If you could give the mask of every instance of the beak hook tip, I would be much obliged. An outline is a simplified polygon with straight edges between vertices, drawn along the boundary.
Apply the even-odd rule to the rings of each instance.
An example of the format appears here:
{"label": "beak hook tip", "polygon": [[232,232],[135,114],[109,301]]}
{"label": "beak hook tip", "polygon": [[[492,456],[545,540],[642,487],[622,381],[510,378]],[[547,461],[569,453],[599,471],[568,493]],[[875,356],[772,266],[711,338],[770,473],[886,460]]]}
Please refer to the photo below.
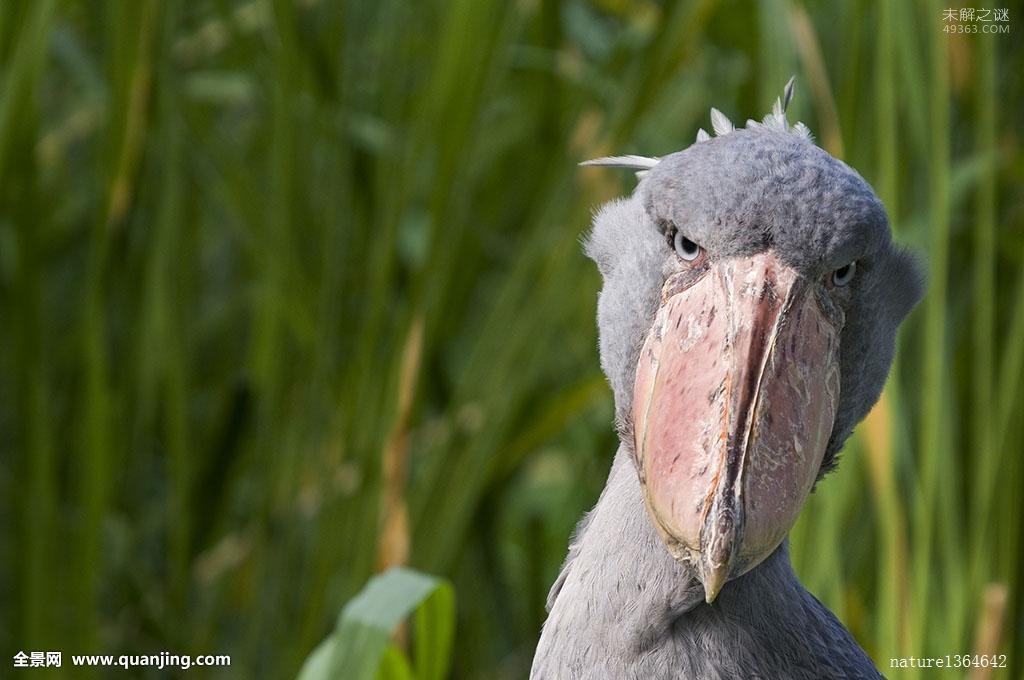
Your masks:
{"label": "beak hook tip", "polygon": [[705,600],[707,604],[711,604],[715,601],[727,580],[728,565],[724,564],[715,566],[705,563],[702,570],[701,579],[705,593]]}

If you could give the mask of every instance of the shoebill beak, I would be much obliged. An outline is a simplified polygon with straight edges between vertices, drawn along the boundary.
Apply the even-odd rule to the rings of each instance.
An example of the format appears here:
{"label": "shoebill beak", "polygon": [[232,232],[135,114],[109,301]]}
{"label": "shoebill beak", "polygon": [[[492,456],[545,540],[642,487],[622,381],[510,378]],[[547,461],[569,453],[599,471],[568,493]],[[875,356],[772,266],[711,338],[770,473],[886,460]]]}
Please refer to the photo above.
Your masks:
{"label": "shoebill beak", "polygon": [[707,602],[712,603],[725,583],[753,568],[775,550],[791,528],[816,479],[832,429],[839,397],[838,336],[844,322],[842,311],[832,303],[823,285],[803,277],[768,252],[745,258],[730,259],[712,265],[699,277],[690,272],[670,276],[663,289],[662,303],[643,346],[637,365],[633,410],[636,458],[648,509],[671,554],[693,566],[704,587]]}

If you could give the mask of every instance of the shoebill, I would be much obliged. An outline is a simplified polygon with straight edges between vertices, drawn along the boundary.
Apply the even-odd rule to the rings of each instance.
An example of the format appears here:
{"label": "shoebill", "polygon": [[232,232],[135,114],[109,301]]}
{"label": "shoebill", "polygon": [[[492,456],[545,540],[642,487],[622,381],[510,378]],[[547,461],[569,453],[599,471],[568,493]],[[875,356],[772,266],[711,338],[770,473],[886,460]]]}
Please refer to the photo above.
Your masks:
{"label": "shoebill", "polygon": [[[768,117],[739,129],[712,108],[713,137],[701,130],[694,145],[662,158],[613,157],[587,163],[635,168],[641,178],[633,194],[598,211],[585,248],[604,278],[598,305],[601,365],[613,390],[620,443],[606,486],[595,507],[579,522],[566,561],[548,597],[548,614],[532,666],[531,679],[766,679],[879,678],[874,664],[836,617],[800,584],[791,567],[786,538],[815,483],[834,466],[844,441],[877,400],[892,362],[897,327],[923,294],[921,276],[913,258],[892,243],[885,209],[871,188],[854,170],[816,146],[804,124],[788,125],[785,110],[792,93],[792,80]],[[844,545],[819,546],[820,550],[844,551]]]}

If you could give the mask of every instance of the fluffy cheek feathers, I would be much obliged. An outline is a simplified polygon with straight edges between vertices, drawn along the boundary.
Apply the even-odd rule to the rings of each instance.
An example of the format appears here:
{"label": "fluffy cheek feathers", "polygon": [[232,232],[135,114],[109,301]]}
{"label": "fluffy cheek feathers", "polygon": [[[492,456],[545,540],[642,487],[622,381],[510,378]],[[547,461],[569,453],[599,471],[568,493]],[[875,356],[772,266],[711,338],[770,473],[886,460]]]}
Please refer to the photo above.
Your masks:
{"label": "fluffy cheek feathers", "polygon": [[635,196],[613,201],[603,207],[595,216],[593,228],[585,240],[585,252],[597,265],[604,281],[598,304],[598,321],[601,365],[614,391],[617,410],[621,414],[631,402],[637,351],[657,308],[666,267],[671,257],[661,236]]}

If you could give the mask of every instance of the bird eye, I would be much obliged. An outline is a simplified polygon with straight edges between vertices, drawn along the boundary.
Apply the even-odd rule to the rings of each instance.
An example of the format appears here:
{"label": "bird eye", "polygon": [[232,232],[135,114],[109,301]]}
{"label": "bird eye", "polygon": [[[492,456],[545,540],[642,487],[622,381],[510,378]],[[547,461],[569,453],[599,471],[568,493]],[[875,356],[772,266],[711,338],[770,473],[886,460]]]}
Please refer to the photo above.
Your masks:
{"label": "bird eye", "polygon": [[835,270],[832,275],[832,283],[836,286],[846,286],[852,279],[856,270],[856,262],[852,262]]}
{"label": "bird eye", "polygon": [[674,238],[674,248],[679,257],[688,262],[697,259],[701,252],[701,247],[683,235],[681,231],[677,231]]}

